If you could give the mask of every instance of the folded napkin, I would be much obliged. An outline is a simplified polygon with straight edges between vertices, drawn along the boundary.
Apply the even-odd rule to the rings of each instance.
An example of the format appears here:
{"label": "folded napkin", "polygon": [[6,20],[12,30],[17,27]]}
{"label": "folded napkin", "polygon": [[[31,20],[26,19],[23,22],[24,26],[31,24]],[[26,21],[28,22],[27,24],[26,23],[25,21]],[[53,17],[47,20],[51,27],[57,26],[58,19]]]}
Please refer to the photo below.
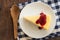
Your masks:
{"label": "folded napkin", "polygon": [[43,38],[35,39],[37,38],[32,38],[25,34],[21,29],[19,23],[18,26],[18,38],[17,36],[18,40],[22,40],[21,39],[24,38],[23,40],[25,40],[25,38],[29,39],[30,40],[47,40],[47,39],[55,37],[60,36],[60,0],[33,0],[23,3],[19,3],[19,8],[22,10],[24,6],[30,3],[40,1],[49,5],[50,5],[56,15],[56,23],[55,28],[51,34]]}

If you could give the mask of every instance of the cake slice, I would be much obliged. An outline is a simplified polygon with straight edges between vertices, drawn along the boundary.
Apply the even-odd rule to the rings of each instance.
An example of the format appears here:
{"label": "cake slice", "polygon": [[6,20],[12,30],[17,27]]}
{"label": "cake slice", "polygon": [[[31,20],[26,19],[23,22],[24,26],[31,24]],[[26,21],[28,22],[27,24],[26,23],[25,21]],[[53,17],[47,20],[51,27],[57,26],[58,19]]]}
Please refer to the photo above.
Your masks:
{"label": "cake slice", "polygon": [[[43,14],[40,14],[40,15],[35,15],[35,16],[26,16],[23,18],[29,22],[33,23],[34,25],[37,25],[37,27],[40,27],[47,30],[50,28],[50,23],[51,23],[51,16],[49,15],[44,16]],[[38,23],[38,20],[40,20],[39,22],[41,23]],[[42,16],[41,15],[42,15]]]}

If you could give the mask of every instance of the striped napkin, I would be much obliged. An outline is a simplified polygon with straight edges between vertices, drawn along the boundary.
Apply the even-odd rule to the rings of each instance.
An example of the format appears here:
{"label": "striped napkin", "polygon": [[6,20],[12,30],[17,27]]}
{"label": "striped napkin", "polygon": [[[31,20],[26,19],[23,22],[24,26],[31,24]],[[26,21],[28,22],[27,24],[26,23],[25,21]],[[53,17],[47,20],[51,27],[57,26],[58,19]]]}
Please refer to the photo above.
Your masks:
{"label": "striped napkin", "polygon": [[25,34],[21,29],[19,23],[18,24],[18,35],[17,39],[20,40],[27,40],[25,39],[30,40],[47,40],[47,39],[55,37],[60,36],[60,0],[30,0],[32,1],[28,1],[24,3],[19,3],[19,7],[21,10],[25,7],[24,6],[30,3],[40,1],[49,5],[50,5],[54,12],[55,12],[56,16],[56,23],[55,28],[51,34],[43,38],[38,38],[40,39],[34,38],[32,38]]}

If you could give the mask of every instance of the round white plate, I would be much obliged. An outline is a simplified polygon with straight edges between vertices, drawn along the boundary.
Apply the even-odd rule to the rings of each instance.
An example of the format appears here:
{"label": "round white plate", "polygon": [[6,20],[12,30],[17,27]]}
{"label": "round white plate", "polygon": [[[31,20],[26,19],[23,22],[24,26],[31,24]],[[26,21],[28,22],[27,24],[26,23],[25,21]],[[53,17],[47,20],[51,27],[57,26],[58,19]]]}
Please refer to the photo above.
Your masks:
{"label": "round white plate", "polygon": [[[53,30],[55,26],[56,21],[55,16],[55,14],[51,8],[51,7],[46,4],[39,1],[38,2],[34,2],[26,5],[21,12],[19,17],[19,21],[20,27],[23,31],[23,32],[29,36],[29,37],[36,38],[42,38],[47,36],[52,33]],[[47,14],[51,15],[51,22],[49,30],[39,30],[38,27],[37,27],[31,23],[27,21],[26,22],[23,18],[24,16],[28,16],[33,15],[31,16],[36,15],[40,15],[40,12],[43,12]],[[32,20],[32,19],[31,18],[31,20]]]}

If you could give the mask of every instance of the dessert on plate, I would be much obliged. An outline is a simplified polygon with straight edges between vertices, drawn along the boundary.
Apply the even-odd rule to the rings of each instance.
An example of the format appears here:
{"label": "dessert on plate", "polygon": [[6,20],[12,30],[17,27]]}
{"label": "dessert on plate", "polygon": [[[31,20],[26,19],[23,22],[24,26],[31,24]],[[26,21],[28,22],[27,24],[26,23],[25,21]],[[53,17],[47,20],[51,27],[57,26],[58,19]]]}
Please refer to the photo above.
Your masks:
{"label": "dessert on plate", "polygon": [[37,25],[37,27],[40,27],[38,28],[48,30],[50,28],[51,16],[47,14],[44,14],[43,12],[41,13],[40,14],[40,15],[28,16],[26,16],[23,18],[29,22],[34,23],[32,24]]}

